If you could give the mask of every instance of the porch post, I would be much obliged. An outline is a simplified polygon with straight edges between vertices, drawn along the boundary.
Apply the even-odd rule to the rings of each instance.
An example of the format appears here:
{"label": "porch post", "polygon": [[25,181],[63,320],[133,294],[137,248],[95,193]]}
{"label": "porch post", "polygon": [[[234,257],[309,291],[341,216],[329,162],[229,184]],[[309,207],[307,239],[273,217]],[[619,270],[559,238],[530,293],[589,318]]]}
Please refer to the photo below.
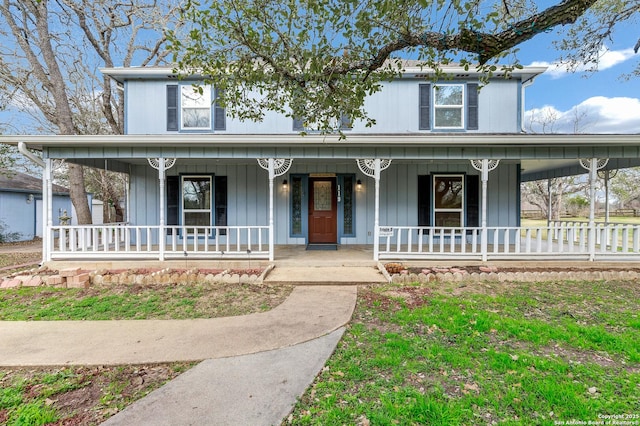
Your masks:
{"label": "porch post", "polygon": [[548,227],[553,218],[552,213],[552,187],[551,178],[547,179],[547,183],[548,201],[547,225]]}
{"label": "porch post", "polygon": [[166,171],[172,167],[175,163],[177,159],[167,159],[163,157],[157,158],[148,158],[148,162],[154,169],[158,170],[159,186],[159,229],[158,233],[159,255],[159,261],[165,261],[165,247],[166,243],[165,238],[165,212],[166,208],[165,203],[165,193]]}
{"label": "porch post", "polygon": [[266,159],[256,159],[260,167],[268,171],[269,187],[269,261],[274,261],[275,243],[274,208],[274,178],[283,175],[290,169],[292,163],[292,159],[281,159],[270,158]]}
{"label": "porch post", "polygon": [[48,158],[44,159],[45,164],[43,178],[43,248],[43,261],[51,261],[51,256],[52,244],[53,242],[51,237],[52,217],[52,159]]}
{"label": "porch post", "polygon": [[481,200],[481,209],[482,213],[481,228],[481,247],[482,261],[486,262],[488,258],[487,247],[488,249],[487,220],[487,197],[488,173],[496,168],[499,164],[499,160],[481,159],[483,160],[471,160],[472,167],[481,172],[482,191]]}
{"label": "porch post", "polygon": [[[597,234],[596,236],[595,215],[595,188],[597,176],[597,171],[605,167],[608,162],[608,159],[589,158],[591,159],[580,159],[580,163],[582,167],[589,171],[590,199],[590,206],[588,226],[589,230],[588,232],[589,256],[590,261],[595,261],[596,243]],[[607,244],[607,241],[601,241],[601,244]]]}
{"label": "porch post", "polygon": [[268,158],[268,168],[269,190],[269,261],[273,261],[274,259],[275,242],[274,233],[274,189],[275,167],[273,158]]}
{"label": "porch post", "polygon": [[166,227],[165,218],[165,185],[166,181],[165,164],[165,160],[162,156],[158,160],[159,168],[158,166],[159,178],[159,204],[160,202],[159,211],[159,231],[158,235],[159,251],[159,260],[164,262],[165,258],[165,225]]}
{"label": "porch post", "polygon": [[367,176],[374,178],[375,183],[374,222],[374,260],[379,260],[379,218],[380,196],[380,182],[381,172],[389,167],[391,163],[391,159],[383,159],[378,158],[374,159],[357,159],[356,161],[361,172]]}

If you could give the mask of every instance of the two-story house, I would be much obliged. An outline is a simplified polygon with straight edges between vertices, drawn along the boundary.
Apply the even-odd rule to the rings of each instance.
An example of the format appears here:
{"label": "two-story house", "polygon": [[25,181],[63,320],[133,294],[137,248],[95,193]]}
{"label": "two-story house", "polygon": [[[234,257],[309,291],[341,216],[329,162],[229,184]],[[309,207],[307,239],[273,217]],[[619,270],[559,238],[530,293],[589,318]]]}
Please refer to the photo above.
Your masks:
{"label": "two-story house", "polygon": [[304,121],[269,112],[261,123],[231,119],[216,102],[216,87],[204,86],[201,94],[193,90],[199,76],[179,81],[169,68],[109,68],[101,71],[122,85],[125,95],[125,135],[0,137],[0,141],[42,149],[47,183],[58,159],[128,173],[127,222],[113,226],[55,226],[46,221],[45,260],[107,258],[113,259],[240,258],[244,257],[273,259],[276,245],[341,248],[357,245],[372,246],[374,259],[516,259],[533,258],[598,259],[640,256],[640,230],[635,226],[602,225],[593,222],[551,223],[544,227],[524,228],[520,226],[520,185],[522,181],[589,172],[594,179],[597,170],[640,165],[640,135],[534,135],[523,132],[524,91],[545,68],[529,67],[515,70],[506,78],[498,74],[479,90],[479,74],[456,67],[443,69],[452,78],[435,82],[425,69],[408,67],[402,77],[386,83],[381,91],[366,99],[366,109],[377,124],[371,128],[345,119],[340,123],[346,139],[341,141],[337,135],[302,134]]}

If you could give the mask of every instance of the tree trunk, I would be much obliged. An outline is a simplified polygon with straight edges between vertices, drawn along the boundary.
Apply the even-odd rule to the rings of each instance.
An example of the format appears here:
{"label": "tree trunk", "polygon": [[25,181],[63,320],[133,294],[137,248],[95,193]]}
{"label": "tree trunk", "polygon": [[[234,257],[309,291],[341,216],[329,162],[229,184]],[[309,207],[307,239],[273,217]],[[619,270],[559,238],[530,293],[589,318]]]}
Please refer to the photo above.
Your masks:
{"label": "tree trunk", "polygon": [[91,212],[89,207],[88,200],[84,185],[84,178],[83,167],[80,165],[68,163],[69,183],[70,188],[69,188],[71,200],[76,212],[78,224],[82,225],[85,224],[91,224],[92,222]]}

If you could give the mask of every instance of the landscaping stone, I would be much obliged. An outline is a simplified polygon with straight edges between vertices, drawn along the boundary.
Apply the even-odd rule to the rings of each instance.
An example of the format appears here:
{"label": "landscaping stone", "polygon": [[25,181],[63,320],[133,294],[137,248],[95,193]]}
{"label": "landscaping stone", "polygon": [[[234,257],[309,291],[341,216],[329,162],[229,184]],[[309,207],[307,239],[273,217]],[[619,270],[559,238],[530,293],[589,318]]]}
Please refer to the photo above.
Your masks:
{"label": "landscaping stone", "polygon": [[74,276],[80,273],[81,269],[82,268],[65,268],[67,269],[63,269],[58,272],[62,277],[69,277]]}

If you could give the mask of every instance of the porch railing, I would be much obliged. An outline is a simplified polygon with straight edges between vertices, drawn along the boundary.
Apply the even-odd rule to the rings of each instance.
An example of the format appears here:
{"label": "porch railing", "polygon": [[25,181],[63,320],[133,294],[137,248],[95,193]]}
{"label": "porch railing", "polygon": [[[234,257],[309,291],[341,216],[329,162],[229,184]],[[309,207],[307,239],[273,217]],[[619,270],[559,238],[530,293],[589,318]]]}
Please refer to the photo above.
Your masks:
{"label": "porch railing", "polygon": [[185,226],[135,226],[122,224],[59,226],[50,227],[50,246],[49,251],[51,260],[64,259],[95,259],[99,258],[120,259],[140,258],[146,259],[223,258],[249,258],[260,259],[269,258],[269,226],[205,226],[201,227]]}
{"label": "porch railing", "polygon": [[436,259],[453,258],[469,260],[522,259],[550,258],[572,260],[610,260],[626,258],[640,260],[640,226],[625,224],[597,224],[590,229],[588,222],[552,222],[547,226],[523,227],[489,227],[485,229],[478,227],[420,227],[400,226],[396,227],[384,226],[379,227],[378,259]]}

